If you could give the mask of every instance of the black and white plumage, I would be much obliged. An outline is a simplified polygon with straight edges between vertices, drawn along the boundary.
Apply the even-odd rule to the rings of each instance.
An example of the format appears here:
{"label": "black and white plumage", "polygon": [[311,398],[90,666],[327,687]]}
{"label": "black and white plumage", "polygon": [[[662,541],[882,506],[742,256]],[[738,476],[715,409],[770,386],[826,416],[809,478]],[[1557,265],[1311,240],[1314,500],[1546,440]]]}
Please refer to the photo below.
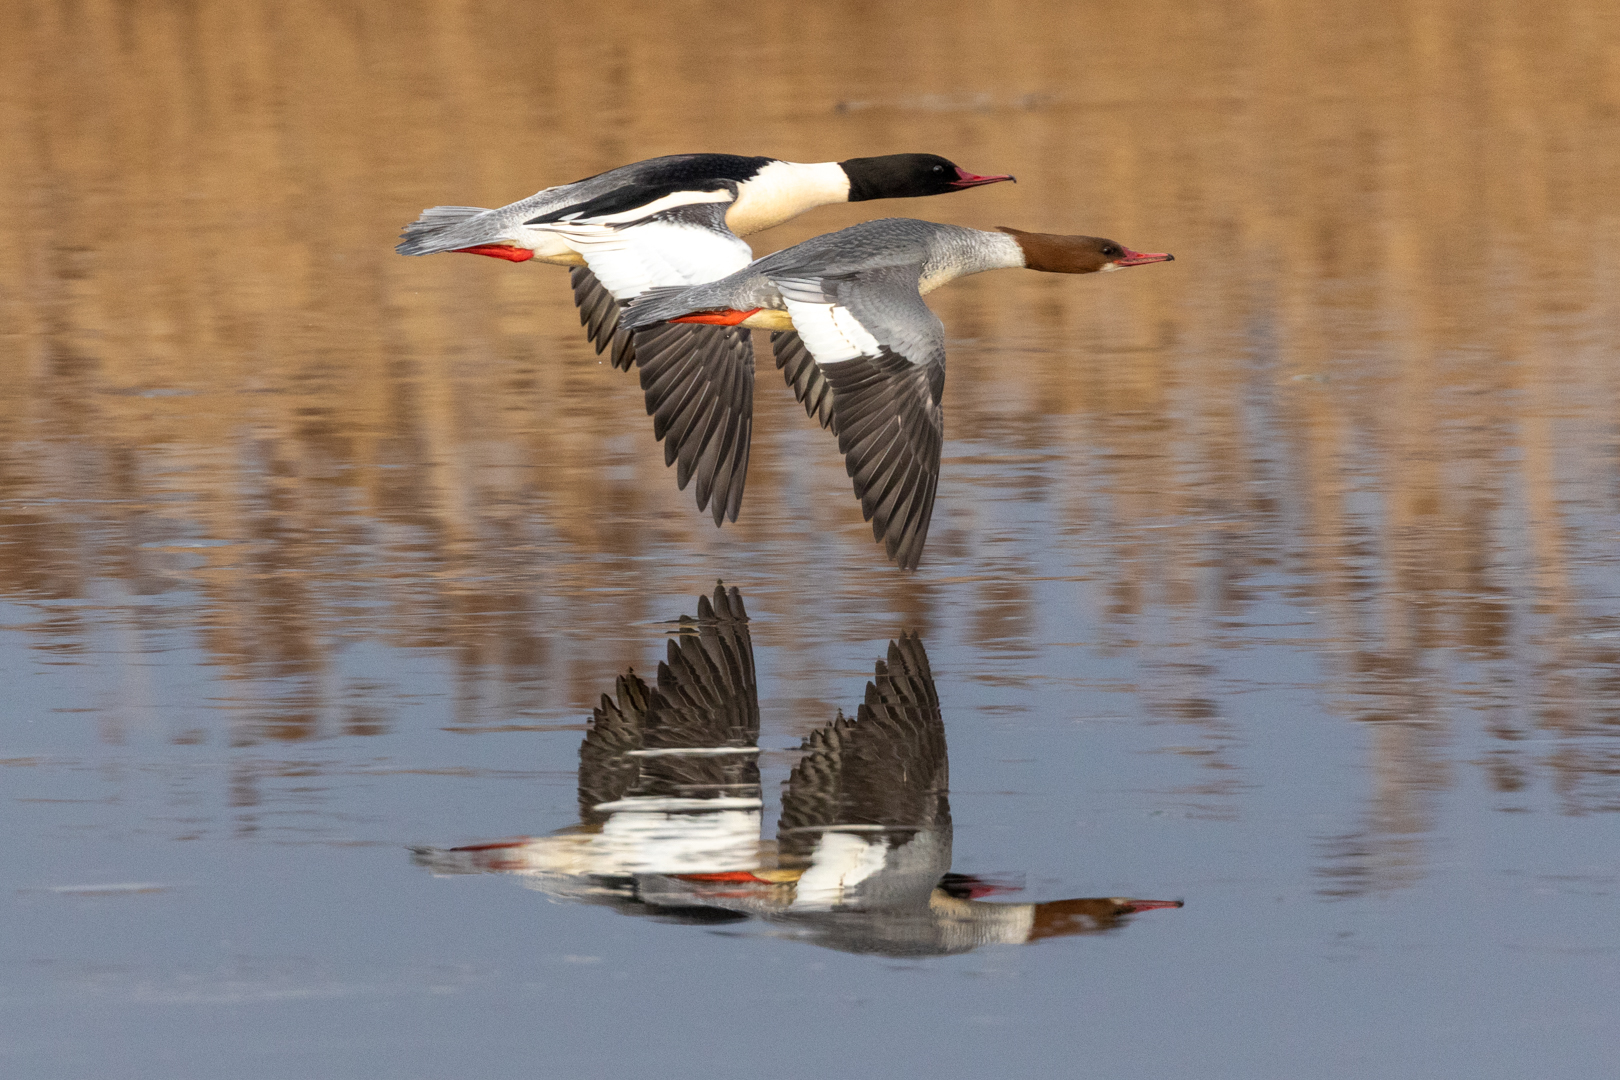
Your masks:
{"label": "black and white plumage", "polygon": [[[519,262],[533,260],[570,266],[574,297],[590,341],[619,369],[641,365],[641,382],[657,437],[666,443],[666,464],[679,464],[678,487],[696,477],[698,508],[711,507],[716,524],[736,518],[747,471],[752,410],[753,349],[748,331],[716,325],[673,328],[639,340],[620,324],[621,304],[652,289],[711,282],[747,265],[753,254],[741,236],[779,224],[815,206],[844,201],[931,195],[1012,179],[1004,175],[979,177],[936,155],[906,154],[810,164],[723,154],[688,154],[649,159],[541,192],[500,209],[448,206],[430,208],[406,229],[397,250],[406,256],[465,251]],[[648,354],[662,359],[649,372]]]}
{"label": "black and white plumage", "polygon": [[666,324],[708,323],[772,329],[777,362],[799,401],[837,436],[857,498],[888,556],[905,570],[917,567],[926,541],[938,482],[943,441],[944,327],[921,297],[958,277],[998,268],[1022,267],[1061,273],[1083,273],[1170,260],[1171,255],[1138,253],[1104,238],[1027,233],[1009,229],[988,232],[909,219],[883,219],[820,236],[757,261],[723,279],[683,289],[653,289],[622,316],[623,325],[636,329]]}

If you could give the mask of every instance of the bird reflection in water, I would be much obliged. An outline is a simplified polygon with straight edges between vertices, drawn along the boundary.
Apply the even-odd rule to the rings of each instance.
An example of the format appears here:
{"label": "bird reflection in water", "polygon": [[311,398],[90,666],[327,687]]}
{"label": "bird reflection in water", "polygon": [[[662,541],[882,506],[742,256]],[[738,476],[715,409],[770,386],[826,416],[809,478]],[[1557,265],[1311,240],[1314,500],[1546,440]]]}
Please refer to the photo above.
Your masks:
{"label": "bird reflection in water", "polygon": [[1134,912],[1182,903],[1121,898],[1081,898],[1031,904],[988,902],[979,897],[1012,890],[997,882],[951,873],[952,826],[948,802],[948,755],[939,703],[924,646],[915,634],[890,642],[853,720],[842,714],[806,738],[784,792],[776,842],[761,840],[762,795],[758,755],[759,714],[748,619],[739,591],[716,588],[713,599],[700,598],[697,619],[683,616],[652,687],[630,670],[596,709],[580,753],[579,824],[550,835],[443,849],[416,848],[415,861],[438,874],[509,872],[553,897],[679,922],[716,923],[761,918],[778,934],[849,952],[912,956],[960,953],[991,942],[1016,944],[1113,928]]}

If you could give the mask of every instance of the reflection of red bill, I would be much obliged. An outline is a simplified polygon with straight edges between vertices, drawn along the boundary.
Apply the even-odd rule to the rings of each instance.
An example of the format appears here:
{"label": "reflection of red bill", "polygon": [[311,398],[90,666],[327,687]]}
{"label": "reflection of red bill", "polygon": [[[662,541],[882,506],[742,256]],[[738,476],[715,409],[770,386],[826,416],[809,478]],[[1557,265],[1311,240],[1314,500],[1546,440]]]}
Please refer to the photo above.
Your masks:
{"label": "reflection of red bill", "polygon": [[1132,899],[1124,902],[1126,906],[1125,910],[1129,913],[1158,909],[1178,909],[1184,907],[1184,902],[1179,900],[1172,901],[1138,900]]}

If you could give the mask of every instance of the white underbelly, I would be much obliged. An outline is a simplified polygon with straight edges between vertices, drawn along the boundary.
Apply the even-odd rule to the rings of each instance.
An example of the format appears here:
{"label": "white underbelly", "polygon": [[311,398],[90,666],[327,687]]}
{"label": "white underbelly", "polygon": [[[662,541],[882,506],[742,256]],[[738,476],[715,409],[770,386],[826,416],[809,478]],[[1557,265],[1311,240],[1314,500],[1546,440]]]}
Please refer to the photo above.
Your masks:
{"label": "white underbelly", "polygon": [[571,266],[584,266],[585,261],[578,251],[561,235],[548,229],[529,226],[520,226],[512,238],[513,242],[534,252],[534,261]]}

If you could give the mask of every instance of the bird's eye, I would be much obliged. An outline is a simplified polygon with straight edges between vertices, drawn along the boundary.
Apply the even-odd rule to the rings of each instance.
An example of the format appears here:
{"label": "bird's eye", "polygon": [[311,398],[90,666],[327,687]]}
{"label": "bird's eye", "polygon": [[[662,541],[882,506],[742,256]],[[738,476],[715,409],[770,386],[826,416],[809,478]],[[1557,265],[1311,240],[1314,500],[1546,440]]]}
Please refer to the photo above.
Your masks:
{"label": "bird's eye", "polygon": [[943,166],[939,165],[934,165],[933,170],[934,172],[939,173],[944,171]]}
{"label": "bird's eye", "polygon": [[1103,255],[1110,257],[1115,257],[1122,254],[1122,250],[1117,245],[1106,245],[1102,250]]}

